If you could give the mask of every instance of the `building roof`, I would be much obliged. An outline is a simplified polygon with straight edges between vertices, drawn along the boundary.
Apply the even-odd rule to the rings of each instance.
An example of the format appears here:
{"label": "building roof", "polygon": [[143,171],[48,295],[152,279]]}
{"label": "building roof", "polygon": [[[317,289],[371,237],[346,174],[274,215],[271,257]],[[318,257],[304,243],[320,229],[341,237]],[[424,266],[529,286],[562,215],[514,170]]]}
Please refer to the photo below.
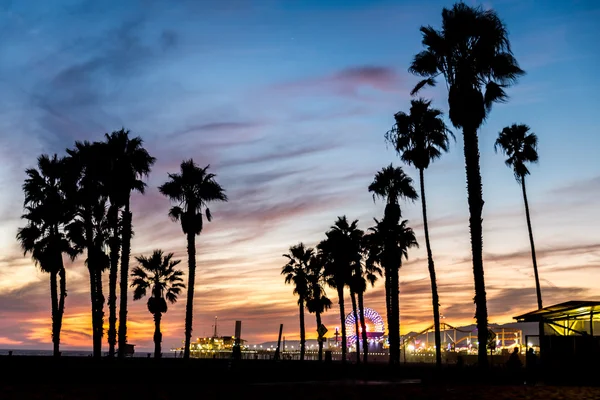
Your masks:
{"label": "building roof", "polygon": [[581,319],[589,319],[592,314],[595,319],[600,319],[600,301],[570,301],[561,303],[513,317],[513,318],[519,322],[538,322],[542,320],[549,321]]}

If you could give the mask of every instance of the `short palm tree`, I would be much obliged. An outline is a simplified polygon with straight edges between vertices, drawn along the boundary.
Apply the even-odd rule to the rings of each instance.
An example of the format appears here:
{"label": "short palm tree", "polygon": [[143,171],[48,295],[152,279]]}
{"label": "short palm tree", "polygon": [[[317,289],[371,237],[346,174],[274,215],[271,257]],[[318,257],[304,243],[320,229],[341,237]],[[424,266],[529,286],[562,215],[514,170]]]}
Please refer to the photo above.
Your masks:
{"label": "short palm tree", "polygon": [[321,256],[316,253],[310,260],[307,273],[308,289],[308,296],[306,300],[306,306],[308,311],[315,314],[316,320],[318,340],[318,360],[322,362],[323,342],[325,341],[324,334],[324,326],[322,323],[322,314],[326,311],[331,308],[332,304],[331,300],[327,297],[324,286],[327,282],[327,278],[325,274],[325,265]]}
{"label": "short palm tree", "polygon": [[[390,164],[377,173],[373,181],[368,188],[369,192],[373,193],[373,199],[380,197],[386,201],[382,228],[387,227],[384,232],[388,229],[394,229],[400,223],[401,211],[399,199],[415,201],[418,196],[412,184],[412,179],[404,173],[401,167],[394,167]],[[400,253],[397,248],[397,242],[393,240],[393,235],[382,234],[382,238],[389,241],[382,245],[383,253],[382,266],[385,272],[386,304],[387,311],[390,348],[390,363],[395,364],[400,362],[399,302],[399,278],[398,273],[401,263]]]}
{"label": "short palm tree", "polygon": [[63,261],[63,254],[67,254],[74,258],[77,254],[65,234],[65,227],[73,219],[72,208],[67,201],[62,186],[65,165],[64,160],[56,155],[50,157],[44,154],[37,158],[37,169],[33,168],[25,170],[27,177],[23,185],[25,214],[21,217],[27,221],[27,225],[18,230],[17,238],[25,254],[30,253],[35,263],[44,272],[50,274],[50,286],[52,318],[52,331],[53,353],[55,357],[60,356],[60,337],[66,297],[66,276]]}
{"label": "short palm tree", "polygon": [[161,193],[177,204],[170,209],[169,214],[173,221],[180,221],[184,233],[187,237],[188,269],[187,300],[186,305],[184,358],[188,360],[190,353],[190,347],[193,317],[193,306],[196,264],[195,236],[202,232],[205,217],[209,222],[213,219],[207,204],[217,201],[228,201],[224,190],[219,183],[215,180],[216,176],[208,172],[209,166],[200,169],[191,159],[181,162],[180,173],[170,173],[168,181],[158,188]]}
{"label": "short palm tree", "polygon": [[174,268],[180,263],[180,260],[172,260],[173,252],[163,256],[162,250],[155,250],[150,257],[140,256],[136,258],[140,266],[134,268],[131,274],[133,280],[130,287],[134,288],[133,300],[139,300],[146,296],[148,289],[151,293],[147,305],[149,312],[154,316],[155,328],[154,337],[155,351],[154,358],[161,358],[161,349],[162,335],[160,326],[161,322],[162,314],[167,312],[168,308],[167,301],[172,304],[176,302],[179,294],[185,286],[182,279],[183,271]]}
{"label": "short palm tree", "polygon": [[[419,246],[413,230],[407,225],[408,221],[404,220],[394,226],[384,219],[380,220],[375,219],[375,226],[369,228],[369,232],[365,236],[365,245],[368,249],[366,263],[374,266],[379,265],[384,269],[386,276],[390,276],[389,283],[389,291],[393,294],[389,298],[389,313],[391,314],[388,318],[388,338],[390,346],[390,364],[398,364],[400,360],[399,286],[399,276],[398,272],[402,265],[402,259],[408,259],[408,249]],[[394,270],[386,269],[386,266],[391,266]],[[390,317],[392,321],[390,324]]]}
{"label": "short palm tree", "polygon": [[359,265],[361,266],[360,270],[354,273],[360,272],[360,277],[358,278],[357,289],[357,295],[362,337],[363,355],[363,360],[366,364],[368,361],[368,340],[365,316],[364,313],[364,295],[369,283],[372,288],[379,277],[383,276],[383,271],[377,264],[368,262],[368,255],[369,253],[364,234],[362,242],[363,262]]}
{"label": "short palm tree", "polygon": [[357,227],[358,221],[349,222],[346,216],[339,217],[334,224],[326,234],[327,238],[319,243],[317,247],[325,265],[325,273],[329,285],[337,291],[340,314],[340,318],[342,342],[342,362],[346,362],[347,346],[347,336],[345,322],[344,288],[350,284],[355,262],[360,262],[361,252],[361,243],[363,232]]}
{"label": "short palm tree", "polygon": [[[116,325],[116,295],[117,273],[120,248],[122,246],[120,278],[120,294],[118,340],[119,348],[125,349],[127,341],[127,300],[130,248],[132,233],[132,214],[130,210],[130,198],[131,192],[136,191],[143,194],[147,185],[141,179],[148,176],[155,161],[143,146],[143,141],[139,136],[131,138],[128,130],[122,129],[105,135],[105,141],[103,145],[106,155],[105,191],[110,201],[109,215],[111,233],[110,246],[109,300],[109,328],[108,332],[109,356],[114,355],[117,336]],[[120,352],[118,357],[124,357],[126,352]],[[121,209],[121,218],[118,217]]]}
{"label": "short palm tree", "polygon": [[[456,4],[450,9],[444,8],[442,12],[442,30],[437,30],[430,26],[421,26],[423,50],[415,56],[408,71],[425,78],[412,90],[413,95],[426,85],[434,86],[436,77],[443,75],[448,87],[449,116],[453,125],[463,130],[465,162],[470,222],[471,243],[475,289],[476,316],[479,343],[487,343],[488,322],[483,263],[482,213],[484,204],[480,169],[477,131],[488,116],[493,104],[507,100],[505,89],[515,83],[524,72],[513,57],[506,27],[495,11],[471,7],[461,2]],[[487,368],[487,356],[485,346],[479,346],[478,365],[482,368]]]}
{"label": "short palm tree", "polygon": [[282,269],[281,274],[285,276],[285,283],[294,285],[293,293],[298,296],[300,331],[300,360],[303,361],[305,357],[305,349],[306,343],[304,310],[309,294],[309,283],[307,278],[310,261],[314,253],[314,249],[305,247],[303,242],[289,248],[289,253],[282,255],[289,260]]}
{"label": "short palm tree", "polygon": [[494,147],[496,151],[501,150],[508,158],[504,161],[508,167],[512,168],[517,182],[521,185],[525,208],[532,258],[536,288],[538,308],[543,309],[541,289],[539,280],[535,249],[525,183],[525,176],[529,174],[529,170],[525,164],[538,162],[537,144],[538,140],[536,134],[530,131],[530,127],[523,124],[515,124],[504,128],[499,134]]}
{"label": "short palm tree", "polygon": [[436,276],[429,235],[424,178],[424,170],[444,152],[449,151],[449,137],[455,138],[453,134],[446,126],[442,118],[443,113],[439,110],[430,107],[431,102],[423,99],[411,100],[410,113],[398,112],[395,116],[396,125],[386,134],[386,140],[392,143],[403,161],[407,164],[412,165],[419,170],[420,186],[425,239],[428,259],[428,266],[431,284],[435,335],[436,357],[436,367],[441,368],[441,343],[439,299],[436,280]]}

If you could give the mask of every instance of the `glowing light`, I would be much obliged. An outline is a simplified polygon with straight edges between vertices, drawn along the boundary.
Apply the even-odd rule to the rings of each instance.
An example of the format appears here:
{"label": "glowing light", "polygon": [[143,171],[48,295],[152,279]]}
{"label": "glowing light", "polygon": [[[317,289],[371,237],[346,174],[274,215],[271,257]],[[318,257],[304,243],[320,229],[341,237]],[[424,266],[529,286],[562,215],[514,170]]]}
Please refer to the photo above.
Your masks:
{"label": "glowing light", "polygon": [[[382,318],[374,309],[368,308],[364,308],[364,314],[366,329],[367,332],[372,332],[383,333],[385,330],[385,325]],[[356,340],[357,336],[355,326],[356,326],[355,322],[354,313],[350,312],[346,317],[345,322],[347,334],[348,345],[351,346]],[[361,315],[359,310],[359,312],[357,312],[357,316],[360,320]],[[362,332],[359,326],[359,333]]]}

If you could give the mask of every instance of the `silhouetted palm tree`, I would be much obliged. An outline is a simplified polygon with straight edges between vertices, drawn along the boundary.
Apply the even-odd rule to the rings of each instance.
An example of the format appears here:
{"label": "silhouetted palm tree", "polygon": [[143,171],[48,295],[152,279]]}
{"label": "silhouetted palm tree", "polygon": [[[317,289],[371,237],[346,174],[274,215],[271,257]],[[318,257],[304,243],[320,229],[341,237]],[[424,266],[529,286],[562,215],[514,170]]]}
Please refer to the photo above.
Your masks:
{"label": "silhouetted palm tree", "polygon": [[538,163],[537,143],[538,141],[536,134],[530,131],[529,126],[522,124],[514,124],[509,127],[505,127],[499,134],[494,147],[496,151],[499,149],[508,157],[505,161],[506,165],[513,169],[516,180],[521,185],[523,196],[530,242],[536,289],[538,308],[543,309],[541,289],[539,279],[535,250],[528,203],[526,191],[525,178],[529,173],[526,163]]}
{"label": "silhouetted palm tree", "polygon": [[64,175],[67,200],[75,206],[74,220],[66,227],[69,238],[79,252],[86,248],[87,254],[86,264],[90,275],[90,291],[92,307],[92,321],[93,353],[96,358],[101,357],[104,313],[103,309],[104,303],[102,280],[102,272],[111,265],[105,250],[110,234],[107,219],[107,200],[102,182],[104,163],[104,152],[101,143],[92,143],[86,142],[76,142],[74,149],[66,149],[69,156],[65,160],[66,166]]}
{"label": "silhouetted palm tree", "polygon": [[322,355],[324,336],[321,332],[321,326],[323,326],[321,316],[325,311],[331,308],[332,304],[331,300],[327,297],[324,286],[327,282],[327,278],[325,274],[325,265],[321,256],[317,254],[311,257],[308,267],[307,273],[308,289],[308,296],[306,300],[306,306],[309,312],[315,314],[317,327],[318,341],[318,360],[322,362]]}
{"label": "silhouetted palm tree", "polygon": [[52,330],[53,352],[54,356],[60,356],[60,336],[66,296],[66,276],[63,261],[63,252],[74,258],[77,254],[70,244],[64,232],[65,227],[71,220],[73,216],[73,210],[68,203],[63,190],[61,180],[64,174],[64,160],[56,155],[50,158],[46,153],[37,158],[37,169],[33,168],[25,170],[27,177],[22,185],[25,197],[24,204],[25,212],[22,218],[27,221],[27,225],[18,230],[17,238],[25,254],[30,253],[35,263],[44,272],[50,274],[50,285],[52,320]]}
{"label": "silhouetted palm tree", "polygon": [[[391,277],[389,283],[392,294],[389,307],[391,311],[391,315],[388,319],[388,338],[390,345],[390,363],[394,364],[398,364],[400,360],[400,342],[399,303],[398,299],[399,293],[399,281],[398,272],[402,265],[402,258],[408,259],[408,249],[415,247],[419,247],[413,229],[407,226],[408,221],[404,220],[396,225],[392,225],[384,218],[382,221],[375,219],[375,226],[369,228],[369,232],[365,236],[365,246],[368,248],[367,259],[366,263],[376,266],[378,264],[383,267],[386,275]],[[392,270],[386,269],[386,266],[390,266]],[[390,323],[390,317],[395,321]],[[393,332],[399,332],[395,336]]]}
{"label": "silhouetted palm tree", "polygon": [[425,238],[430,278],[431,283],[435,333],[436,359],[436,367],[441,368],[441,343],[439,299],[436,280],[436,276],[429,236],[424,178],[424,170],[436,159],[449,150],[449,136],[455,137],[447,128],[442,118],[443,113],[439,110],[430,107],[431,101],[420,99],[411,101],[410,113],[398,112],[395,116],[396,123],[392,130],[386,134],[386,139],[394,145],[402,160],[406,163],[413,166],[419,170],[420,186]]}
{"label": "silhouetted palm tree", "polygon": [[[119,250],[122,243],[120,282],[119,330],[118,335],[119,349],[125,349],[127,341],[127,299],[129,268],[130,248],[132,233],[132,214],[130,210],[130,197],[132,190],[144,194],[146,184],[141,179],[149,174],[155,160],[143,147],[143,140],[139,137],[130,138],[128,130],[122,129],[105,135],[104,149],[106,153],[105,161],[107,165],[104,184],[110,203],[109,217],[111,230],[110,249],[109,300],[109,328],[108,332],[109,356],[113,356],[117,337],[116,324],[116,291]],[[122,351],[118,357],[124,357],[126,352]],[[121,222],[118,216],[121,209]]]}
{"label": "silhouetted palm tree", "polygon": [[285,276],[285,284],[293,283],[294,287],[293,293],[298,295],[299,316],[300,328],[300,360],[303,361],[305,356],[305,344],[306,346],[305,327],[304,308],[309,295],[309,283],[307,278],[310,261],[314,253],[314,249],[305,247],[303,242],[289,248],[289,253],[282,255],[289,260],[282,269],[281,274]]}
{"label": "silhouetted palm tree", "polygon": [[210,222],[212,217],[207,204],[217,201],[228,201],[224,189],[216,182],[214,174],[207,172],[210,166],[201,169],[191,159],[181,162],[180,173],[169,174],[169,180],[159,187],[159,191],[177,204],[170,209],[169,216],[175,221],[180,221],[184,233],[187,237],[188,265],[189,270],[188,275],[186,311],[184,359],[189,359],[193,314],[193,305],[196,261],[195,236],[202,232],[204,216]]}
{"label": "silhouetted palm tree", "polygon": [[[416,200],[418,196],[412,184],[412,179],[404,173],[401,167],[394,167],[390,164],[377,173],[373,181],[367,189],[373,193],[373,199],[380,197],[387,201],[382,222],[389,229],[394,229],[399,223],[401,216],[401,210],[398,202],[400,198],[408,200]],[[383,234],[382,238],[389,241],[384,243],[382,249],[383,253],[382,264],[385,272],[386,304],[387,311],[390,348],[390,363],[399,363],[400,359],[399,305],[398,301],[399,293],[399,283],[398,270],[401,264],[400,254],[392,235]]]}
{"label": "silhouetted palm tree", "polygon": [[[454,126],[463,129],[465,164],[466,170],[475,292],[476,315],[479,343],[487,343],[487,311],[482,251],[482,221],[483,199],[480,169],[477,131],[488,115],[494,103],[506,101],[507,97],[504,89],[515,83],[520,75],[524,74],[512,54],[505,25],[493,10],[484,10],[480,7],[474,8],[462,3],[457,3],[450,9],[444,8],[442,12],[442,30],[437,30],[430,26],[420,28],[423,38],[422,43],[426,49],[415,56],[408,71],[425,78],[413,89],[412,95],[426,85],[435,85],[435,78],[441,75],[445,78],[449,91],[448,99],[450,120]],[[487,365],[486,346],[479,346],[478,365],[484,369]]]}
{"label": "silhouetted palm tree", "polygon": [[344,288],[350,281],[355,262],[360,262],[361,252],[361,241],[363,234],[361,230],[357,228],[358,221],[349,222],[345,215],[337,219],[335,223],[326,234],[327,238],[319,243],[317,247],[324,262],[328,285],[337,290],[338,300],[340,311],[340,318],[342,342],[342,362],[346,362],[347,346],[347,339],[345,323]]}
{"label": "silhouetted palm tree", "polygon": [[154,336],[155,350],[154,358],[161,358],[161,349],[162,335],[160,327],[162,314],[167,312],[168,308],[167,301],[172,304],[176,302],[177,298],[181,291],[185,286],[182,282],[183,271],[174,268],[180,263],[180,260],[172,260],[173,252],[163,256],[162,250],[155,250],[150,257],[140,256],[136,258],[140,266],[134,268],[131,274],[133,279],[131,286],[134,290],[133,300],[139,300],[146,296],[148,288],[152,292],[147,304],[148,310],[154,316],[155,328]]}
{"label": "silhouetted palm tree", "polygon": [[363,261],[361,265],[360,277],[357,294],[358,298],[358,304],[360,319],[362,337],[363,347],[363,360],[366,364],[368,361],[368,340],[364,310],[364,294],[367,288],[367,283],[371,283],[371,287],[373,287],[379,276],[383,276],[383,270],[375,263],[368,262],[369,251],[367,242],[365,239],[366,235],[364,235],[362,242]]}

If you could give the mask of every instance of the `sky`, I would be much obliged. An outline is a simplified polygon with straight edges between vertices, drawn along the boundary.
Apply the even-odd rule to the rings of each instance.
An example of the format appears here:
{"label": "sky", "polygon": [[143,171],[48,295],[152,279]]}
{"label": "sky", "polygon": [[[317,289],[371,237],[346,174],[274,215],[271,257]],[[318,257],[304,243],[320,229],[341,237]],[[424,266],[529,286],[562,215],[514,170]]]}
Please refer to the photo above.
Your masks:
{"label": "sky", "polygon": [[[64,153],[77,140],[102,140],[104,133],[125,127],[143,138],[147,150],[158,159],[147,181],[147,194],[132,196],[134,232],[131,256],[148,255],[155,249],[174,253],[186,270],[186,242],[180,226],[167,218],[170,203],[156,190],[184,159],[193,158],[201,167],[209,164],[230,200],[210,207],[214,217],[197,240],[197,266],[193,337],[211,334],[214,317],[219,316],[219,334],[233,334],[235,320],[242,320],[242,336],[252,343],[276,339],[280,322],[289,341],[299,337],[297,301],[280,273],[288,247],[301,242],[314,247],[339,215],[358,220],[364,230],[383,214],[384,203],[373,200],[367,188],[377,170],[401,161],[383,139],[397,111],[409,109],[410,90],[419,79],[406,72],[413,55],[421,50],[420,25],[440,26],[442,8],[452,6],[451,1],[353,0],[208,0],[171,2],[166,0],[88,1],[0,0],[0,311],[0,348],[51,348],[49,280],[20,249],[15,239],[22,211],[24,169],[34,166],[39,153]],[[540,161],[526,181],[545,305],[578,299],[598,299],[600,276],[600,179],[598,109],[600,51],[598,47],[600,7],[595,1],[470,0],[466,3],[495,9],[507,25],[515,56],[527,74],[509,91],[510,102],[496,106],[479,132],[484,201],[484,261],[490,323],[503,323],[537,306],[522,194],[502,155],[494,153],[493,144],[503,126],[526,122],[538,136]],[[462,134],[454,128],[457,140],[425,173],[430,231],[443,317],[452,325],[473,324],[474,307]],[[400,272],[402,333],[432,325],[430,285],[425,253],[420,202],[402,204],[403,214],[416,233],[422,248],[411,250]],[[88,274],[82,258],[66,265],[68,294],[62,334],[63,349],[92,349]],[[152,348],[153,323],[144,301],[129,300],[128,340],[139,348]],[[184,295],[163,317],[163,349],[180,346],[184,337]],[[385,314],[382,282],[378,282],[366,295],[366,306]],[[447,94],[444,84],[421,93],[447,114]],[[335,290],[327,289],[335,307],[323,317],[331,333],[339,323]],[[314,317],[306,315],[308,338],[316,337]],[[418,183],[413,167],[402,166]]]}

